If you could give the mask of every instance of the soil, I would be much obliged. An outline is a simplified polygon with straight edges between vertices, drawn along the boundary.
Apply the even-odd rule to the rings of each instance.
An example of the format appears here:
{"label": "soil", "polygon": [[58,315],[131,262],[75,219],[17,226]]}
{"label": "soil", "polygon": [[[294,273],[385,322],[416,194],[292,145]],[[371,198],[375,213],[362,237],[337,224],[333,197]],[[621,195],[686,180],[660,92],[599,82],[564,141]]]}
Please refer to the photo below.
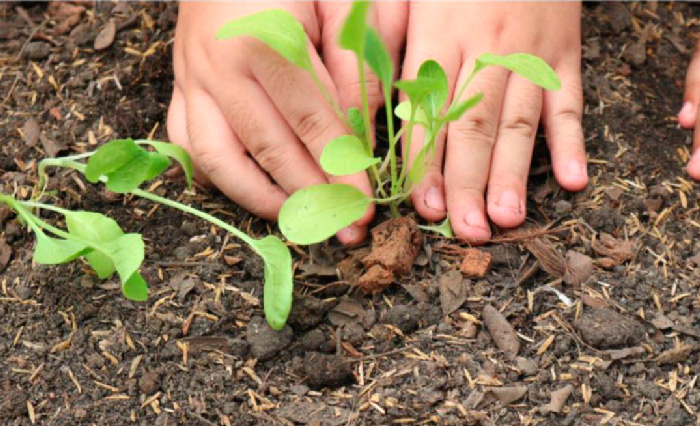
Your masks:
{"label": "soil", "polygon": [[[566,193],[555,184],[544,142],[536,150],[529,186],[528,225],[516,231],[496,231],[493,242],[481,249],[491,261],[482,278],[459,276],[466,246],[432,235],[422,235],[411,270],[394,277],[397,283],[368,296],[347,281],[361,274],[368,247],[349,252],[333,243],[294,249],[297,268],[295,305],[287,328],[275,333],[264,324],[261,305],[262,263],[248,249],[203,222],[135,198],[116,196],[69,173],[53,173],[47,199],[64,207],[100,211],[116,219],[126,230],[144,233],[148,256],[142,272],[152,288],[148,303],[125,301],[115,280],[96,280],[82,262],[49,268],[31,263],[34,240],[6,209],[0,209],[0,423],[4,425],[268,425],[480,424],[485,425],[687,425],[700,423],[700,299],[698,295],[700,257],[698,192],[683,170],[689,154],[691,133],[678,128],[675,115],[681,103],[685,72],[700,23],[700,7],[691,3],[595,3],[584,7],[583,56],[585,122],[591,184],[579,194]],[[36,180],[36,162],[48,155],[79,153],[118,136],[165,138],[164,124],[172,83],[170,53],[177,5],[120,3],[40,4],[0,3],[0,183],[3,191],[28,197]],[[185,192],[176,171],[153,183],[153,191],[195,205],[260,236],[272,226],[255,219],[212,190]]]}

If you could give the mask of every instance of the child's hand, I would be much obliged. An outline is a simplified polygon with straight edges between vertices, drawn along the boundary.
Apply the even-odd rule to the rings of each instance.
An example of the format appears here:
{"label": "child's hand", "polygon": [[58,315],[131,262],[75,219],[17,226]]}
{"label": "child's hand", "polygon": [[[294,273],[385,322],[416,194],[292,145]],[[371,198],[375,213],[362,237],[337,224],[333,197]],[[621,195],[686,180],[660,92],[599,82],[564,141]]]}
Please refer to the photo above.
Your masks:
{"label": "child's hand", "polygon": [[[326,176],[318,165],[323,146],[334,137],[349,133],[307,74],[282,58],[262,43],[248,37],[222,41],[215,40],[215,33],[228,21],[265,9],[277,8],[287,10],[302,23],[313,45],[309,48],[313,63],[322,81],[344,109],[361,106],[359,81],[354,55],[337,47],[337,36],[349,8],[349,3],[282,2],[271,6],[268,2],[208,3],[182,2],[180,8],[173,52],[175,85],[168,116],[168,132],[171,140],[187,149],[192,155],[200,178],[211,182],[230,198],[255,214],[273,220],[288,194],[306,186],[331,181],[351,184],[370,194],[370,185],[365,173],[339,178]],[[375,6],[368,21],[381,33],[396,61],[404,37],[407,10],[405,4],[388,3]],[[361,221],[338,233],[338,238],[345,244],[359,243],[365,237],[367,224],[374,213],[372,207]],[[371,109],[375,112],[381,101],[377,79],[371,76],[368,85]]]}
{"label": "child's hand", "polygon": [[[562,89],[555,92],[545,92],[523,78],[496,67],[485,69],[476,76],[463,96],[462,101],[480,90],[485,94],[482,102],[459,121],[449,124],[446,135],[437,138],[435,162],[411,197],[419,214],[429,220],[440,220],[448,213],[456,235],[471,242],[483,242],[491,236],[486,214],[496,225],[511,228],[523,223],[526,213],[526,186],[536,132],[541,117],[544,123],[556,178],[565,189],[575,191],[584,188],[588,179],[581,119],[583,105],[580,66],[580,3],[464,3],[442,4],[416,2],[410,4],[406,55],[403,72],[403,78],[414,78],[421,63],[427,59],[435,59],[445,68],[450,86],[450,99],[472,70],[476,56],[485,52],[500,54],[524,52],[540,56],[554,68],[562,82]],[[411,146],[410,165],[420,149],[420,143]],[[423,134],[416,134],[413,140],[422,140]]]}
{"label": "child's hand", "polygon": [[698,124],[700,121],[700,41],[699,41],[692,58],[686,76],[686,81],[684,97],[684,103],[678,117],[679,122],[681,126],[688,129],[695,128],[693,140],[693,153],[687,166],[687,170],[690,176],[696,180],[700,180],[700,151],[697,150],[700,148],[700,127]]}

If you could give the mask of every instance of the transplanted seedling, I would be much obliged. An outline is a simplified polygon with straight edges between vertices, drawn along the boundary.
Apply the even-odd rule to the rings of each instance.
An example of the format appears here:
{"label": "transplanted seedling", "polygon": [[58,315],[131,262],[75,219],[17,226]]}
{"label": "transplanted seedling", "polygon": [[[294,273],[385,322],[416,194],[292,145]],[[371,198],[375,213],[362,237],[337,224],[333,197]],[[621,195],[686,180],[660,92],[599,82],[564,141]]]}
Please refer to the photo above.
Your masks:
{"label": "transplanted seedling", "polygon": [[[477,73],[489,66],[501,66],[524,77],[547,90],[558,90],[561,85],[554,71],[540,58],[524,53],[516,53],[503,56],[486,53],[477,58],[472,72],[458,91],[452,102],[448,104],[448,80],[443,68],[434,60],[425,61],[420,67],[416,79],[393,81],[394,66],[383,42],[376,31],[365,23],[370,2],[361,1],[354,3],[341,31],[338,42],[341,47],[352,51],[356,56],[362,96],[362,109],[351,108],[345,114],[331,97],[312,66],[307,48],[309,42],[302,26],[290,13],[280,10],[270,10],[246,16],[226,24],[217,34],[217,38],[224,39],[240,36],[251,36],[263,42],[283,57],[306,71],[352,133],[329,141],[325,147],[320,160],[323,170],[330,175],[347,175],[367,170],[373,183],[375,197],[368,196],[353,186],[342,184],[327,184],[311,186],[295,192],[283,205],[279,214],[279,226],[284,236],[296,244],[310,244],[322,241],[361,218],[371,203],[388,204],[394,216],[398,216],[398,206],[409,197],[414,188],[423,178],[427,165],[433,161],[436,137],[446,124],[457,120],[481,101],[483,95],[479,93],[462,101],[465,89]],[[366,85],[365,64],[375,73],[381,82],[387,117],[387,139],[389,143],[387,156],[382,159],[373,155],[371,124]],[[421,143],[421,149],[410,167],[398,164],[396,145],[403,136],[404,152],[410,152],[411,143]],[[448,220],[441,224],[427,228],[448,236],[453,235]],[[392,101],[392,87],[400,90],[408,99],[393,108]],[[413,130],[416,125],[424,127],[425,138],[421,141],[412,141]],[[399,130],[394,131],[394,114],[405,123]]]}
{"label": "transplanted seedling", "polygon": [[[193,168],[191,158],[181,147],[164,142],[145,140],[120,139],[109,142],[93,152],[68,157],[42,160],[39,165],[39,188],[43,189],[46,183],[46,167],[53,166],[69,168],[80,172],[92,183],[103,182],[109,190],[118,193],[129,193],[192,214],[222,228],[247,243],[265,262],[264,309],[267,320],[272,328],[282,329],[291,310],[293,285],[291,256],[285,244],[276,236],[268,236],[262,239],[254,239],[226,222],[194,208],[140,189],[141,184],[158,176],[168,168],[172,158],[180,163],[185,173],[188,187],[192,185]],[[40,264],[61,264],[83,257],[101,278],[108,278],[116,271],[122,283],[122,291],[127,298],[138,301],[147,300],[148,286],[138,271],[144,257],[144,244],[141,235],[133,233],[125,234],[115,221],[99,213],[68,210],[36,201],[21,201],[12,196],[0,193],[0,201],[16,211],[36,235],[37,241],[33,259]],[[67,229],[63,230],[48,223],[32,212],[33,209],[45,209],[64,215]],[[149,151],[143,147],[152,147],[155,151]]]}

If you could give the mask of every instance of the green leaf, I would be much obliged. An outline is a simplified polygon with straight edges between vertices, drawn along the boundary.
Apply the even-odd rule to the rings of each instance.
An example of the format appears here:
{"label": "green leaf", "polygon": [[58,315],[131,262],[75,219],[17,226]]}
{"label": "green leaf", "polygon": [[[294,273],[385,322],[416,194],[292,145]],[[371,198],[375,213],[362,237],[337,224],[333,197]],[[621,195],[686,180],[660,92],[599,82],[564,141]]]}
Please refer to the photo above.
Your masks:
{"label": "green leaf", "polygon": [[[70,234],[75,236],[83,240],[91,242],[98,246],[121,237],[124,233],[116,222],[110,218],[98,213],[81,211],[79,212],[68,212],[65,214],[66,224]],[[95,250],[85,255],[86,259],[96,272],[99,278],[104,279],[112,275],[116,269],[110,257],[99,251]]]}
{"label": "green leaf", "polygon": [[368,1],[355,1],[352,5],[351,9],[343,25],[339,34],[338,43],[341,48],[354,51],[357,55],[361,55],[362,51],[364,50],[366,22],[367,13],[370,5]]}
{"label": "green leaf", "polygon": [[442,222],[438,225],[418,225],[423,230],[435,232],[448,238],[454,238],[454,233],[452,229],[449,217]]}
{"label": "green leaf", "polygon": [[321,242],[331,237],[340,230],[350,225],[362,217],[373,200],[353,186],[342,184],[323,184],[304,188],[292,194],[283,204],[279,213],[279,226],[281,231],[286,238],[294,243],[306,245]]}
{"label": "green leaf", "polygon": [[85,171],[85,175],[88,181],[92,183],[97,183],[101,176],[107,176],[111,173],[119,169],[137,157],[141,156],[144,150],[137,145],[132,139],[123,139],[119,140],[113,140],[102,146],[89,158]]}
{"label": "green leaf", "polygon": [[268,324],[277,331],[283,328],[287,320],[292,305],[293,293],[292,259],[288,248],[280,239],[274,236],[268,236],[260,240],[255,241],[253,248],[264,259],[264,311]]}
{"label": "green leaf", "polygon": [[122,282],[123,287],[129,280],[133,274],[137,272],[144,258],[144,243],[140,234],[130,233],[121,236],[107,243],[103,244],[105,254],[110,257]]}
{"label": "green leaf", "polygon": [[[401,120],[408,121],[410,120],[411,110],[412,105],[410,101],[407,100],[402,102],[397,105],[394,111],[395,115],[401,119]],[[428,117],[427,116],[422,108],[418,107],[415,114],[414,118],[414,122],[422,125],[425,127],[429,127]]]}
{"label": "green leaf", "polygon": [[446,74],[442,67],[434,60],[428,60],[422,63],[418,71],[418,77],[428,80],[433,80],[437,82],[437,87],[429,92],[422,101],[420,105],[422,106],[428,116],[432,119],[436,118],[441,112],[447,98],[448,92],[448,83]]}
{"label": "green leaf", "polygon": [[470,109],[477,105],[483,98],[483,93],[480,92],[465,101],[460,102],[450,108],[446,114],[445,113],[444,119],[446,122],[450,122],[458,120]]}
{"label": "green leaf", "polygon": [[173,159],[179,163],[184,171],[187,183],[187,187],[191,189],[193,181],[194,169],[192,159],[185,149],[180,146],[170,143],[148,140],[138,140],[137,143],[146,144],[155,148],[157,152]]}
{"label": "green leaf", "polygon": [[424,99],[433,91],[440,90],[441,86],[441,83],[438,79],[421,76],[419,76],[415,79],[411,80],[400,80],[394,83],[394,86],[403,92],[407,95],[412,104],[421,105]]}
{"label": "green leaf", "polygon": [[489,53],[484,53],[477,58],[474,73],[487,66],[499,65],[526,78],[535,84],[547,90],[559,90],[561,87],[561,83],[553,69],[543,60],[536,56],[525,53],[515,53],[501,56]]}
{"label": "green leaf", "polygon": [[122,284],[122,291],[125,297],[131,300],[142,302],[148,300],[148,286],[146,282],[142,276],[138,273],[133,273],[129,279]]}
{"label": "green leaf", "polygon": [[365,128],[364,119],[361,112],[358,108],[353,107],[349,108],[347,113],[348,119],[349,124],[355,135],[360,139],[364,137],[365,133]]}
{"label": "green leaf", "polygon": [[324,147],[320,161],[320,163],[324,171],[332,175],[347,175],[356,173],[364,170],[371,166],[380,162],[379,158],[368,155],[363,142],[357,137],[353,135],[343,135],[332,140]]}
{"label": "green leaf", "polygon": [[364,56],[371,70],[375,73],[382,83],[383,91],[388,92],[391,88],[394,72],[392,60],[385,45],[376,30],[368,27],[365,32],[365,49]]}
{"label": "green leaf", "polygon": [[95,183],[103,176],[107,178],[106,186],[113,192],[126,193],[138,188],[144,182],[157,176],[167,169],[171,162],[165,155],[155,152],[148,152],[130,139],[112,141],[99,148],[96,152],[88,161],[85,172],[85,176],[90,182]]}
{"label": "green leaf", "polygon": [[53,238],[48,236],[42,232],[36,232],[36,236],[37,242],[33,257],[36,262],[40,264],[47,264],[52,265],[66,263],[71,261],[90,252],[90,248],[86,245],[77,241]]}
{"label": "green leaf", "polygon": [[239,36],[248,36],[253,37],[264,43],[287,60],[310,72],[312,67],[308,50],[308,40],[303,26],[288,12],[281,10],[266,10],[231,21],[224,25],[216,34],[216,39],[227,39]]}

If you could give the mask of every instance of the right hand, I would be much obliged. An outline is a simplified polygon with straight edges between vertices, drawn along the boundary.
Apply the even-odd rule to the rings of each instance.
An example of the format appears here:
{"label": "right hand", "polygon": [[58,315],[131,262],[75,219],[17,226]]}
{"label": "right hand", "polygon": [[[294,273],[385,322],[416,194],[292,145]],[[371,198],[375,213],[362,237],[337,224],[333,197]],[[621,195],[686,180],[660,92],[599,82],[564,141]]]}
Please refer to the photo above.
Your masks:
{"label": "right hand", "polygon": [[[372,192],[366,173],[339,177],[326,176],[318,164],[324,145],[336,137],[350,133],[314,84],[308,74],[287,61],[262,43],[249,37],[240,37],[229,40],[215,40],[215,33],[228,21],[266,9],[275,8],[288,10],[303,25],[311,43],[309,50],[312,62],[323,83],[343,109],[361,106],[359,79],[354,54],[337,47],[338,34],[351,3],[284,2],[272,5],[265,2],[205,3],[181,2],[173,52],[175,81],[167,125],[170,140],[186,149],[192,155],[199,180],[216,186],[228,197],[256,215],[274,221],[282,204],[291,193],[307,186],[331,182],[352,184],[370,196]],[[405,33],[407,9],[405,3],[374,4],[368,22],[379,31],[396,63]],[[343,244],[356,244],[364,240],[374,209],[372,205],[362,219],[337,234]],[[379,84],[375,76],[367,73],[372,118],[381,103]]]}

